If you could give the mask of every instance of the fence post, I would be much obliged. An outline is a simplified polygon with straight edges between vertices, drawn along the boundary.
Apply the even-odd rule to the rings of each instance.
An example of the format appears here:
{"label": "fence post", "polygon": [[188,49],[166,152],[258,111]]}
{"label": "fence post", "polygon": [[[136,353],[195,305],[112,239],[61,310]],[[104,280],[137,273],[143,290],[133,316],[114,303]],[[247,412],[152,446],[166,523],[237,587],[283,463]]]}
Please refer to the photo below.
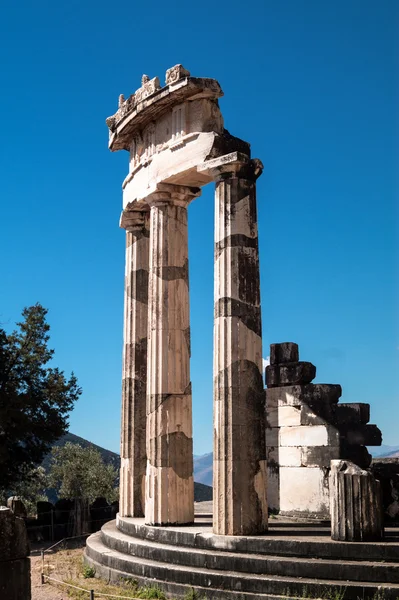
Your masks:
{"label": "fence post", "polygon": [[44,550],[41,550],[41,561],[42,565],[41,570],[41,583],[43,586],[44,582]]}
{"label": "fence post", "polygon": [[51,541],[54,541],[54,512],[52,507],[51,510]]}
{"label": "fence post", "polygon": [[95,600],[94,591],[95,590],[90,590],[90,600]]}

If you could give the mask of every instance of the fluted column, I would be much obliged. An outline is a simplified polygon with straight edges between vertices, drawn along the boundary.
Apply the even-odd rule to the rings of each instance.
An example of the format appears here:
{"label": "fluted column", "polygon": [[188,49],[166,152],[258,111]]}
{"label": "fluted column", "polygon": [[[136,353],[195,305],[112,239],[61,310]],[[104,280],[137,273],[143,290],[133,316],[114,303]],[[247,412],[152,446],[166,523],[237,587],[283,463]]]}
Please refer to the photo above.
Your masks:
{"label": "fluted column", "polygon": [[187,207],[190,201],[201,192],[196,188],[161,184],[155,192],[146,199],[151,208],[150,229],[149,306],[147,393],[147,459],[145,520],[147,524],[162,524],[191,523],[194,517],[193,451],[192,440],[192,403],[190,373],[190,339],[187,218]]}
{"label": "fluted column", "polygon": [[149,212],[124,211],[122,225],[126,230],[126,258],[125,281],[123,365],[122,386],[122,420],[120,486],[120,516],[144,517],[146,458],[146,379],[147,375],[148,295],[149,237]]}
{"label": "fluted column", "polygon": [[260,161],[254,160],[245,164],[225,165],[216,171],[215,244],[215,311],[214,334],[214,471],[213,482],[214,512],[213,533],[225,535],[244,535],[261,533],[267,529],[266,464],[265,431],[265,396],[262,375],[262,354],[258,241],[256,199],[256,179],[263,169]]}

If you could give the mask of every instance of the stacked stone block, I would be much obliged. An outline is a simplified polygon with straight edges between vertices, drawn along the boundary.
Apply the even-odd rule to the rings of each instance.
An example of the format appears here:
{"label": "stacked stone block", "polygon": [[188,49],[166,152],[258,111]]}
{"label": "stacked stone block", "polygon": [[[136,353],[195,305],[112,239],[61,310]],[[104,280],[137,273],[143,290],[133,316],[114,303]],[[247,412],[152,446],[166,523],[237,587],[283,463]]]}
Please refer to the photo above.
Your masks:
{"label": "stacked stone block", "polygon": [[348,459],[363,468],[369,467],[371,457],[364,445],[381,445],[381,433],[375,425],[367,425],[369,418],[369,406],[365,404],[337,404],[342,393],[341,385],[311,383],[316,375],[316,368],[312,363],[299,361],[299,351],[296,343],[271,344],[270,364],[266,369],[266,414],[267,420],[266,439],[268,462],[268,487],[269,509],[290,516],[321,518],[330,518],[329,472],[331,460]]}

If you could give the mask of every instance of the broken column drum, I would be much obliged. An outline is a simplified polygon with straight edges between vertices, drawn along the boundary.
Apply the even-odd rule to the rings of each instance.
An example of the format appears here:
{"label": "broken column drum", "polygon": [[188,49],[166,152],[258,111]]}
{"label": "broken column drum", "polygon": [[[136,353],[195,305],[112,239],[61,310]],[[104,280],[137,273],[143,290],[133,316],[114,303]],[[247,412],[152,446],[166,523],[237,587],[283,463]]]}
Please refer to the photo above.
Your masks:
{"label": "broken column drum", "polygon": [[179,64],[167,71],[165,86],[161,87],[159,80],[143,76],[141,87],[127,99],[120,95],[118,111],[106,120],[110,131],[109,146],[111,151],[126,150],[130,155],[129,173],[123,183],[123,206],[121,225],[127,232],[122,413],[121,474],[121,516],[145,516],[145,523],[159,525],[190,523],[194,519],[193,500],[192,404],[191,396],[187,218],[187,204],[200,195],[200,187],[216,181],[214,376],[214,490],[215,504],[214,531],[224,535],[261,533],[267,529],[266,472],[266,453],[264,433],[264,393],[261,370],[262,355],[255,181],[262,171],[262,163],[250,156],[249,144],[229,134],[224,128],[218,100],[223,94],[218,82],[212,79],[195,78]]}

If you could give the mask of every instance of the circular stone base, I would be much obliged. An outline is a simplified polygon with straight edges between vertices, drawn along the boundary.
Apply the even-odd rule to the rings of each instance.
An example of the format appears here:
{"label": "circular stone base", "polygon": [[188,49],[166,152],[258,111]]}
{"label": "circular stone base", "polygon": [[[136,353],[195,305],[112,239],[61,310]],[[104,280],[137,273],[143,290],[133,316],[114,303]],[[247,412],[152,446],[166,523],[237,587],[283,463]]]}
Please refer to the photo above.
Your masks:
{"label": "circular stone base", "polygon": [[326,526],[303,523],[286,523],[271,518],[268,533],[261,536],[220,536],[212,534],[212,522],[208,516],[197,518],[194,525],[186,526],[158,527],[144,525],[144,519],[118,518],[103,526],[102,530],[88,538],[85,554],[86,562],[95,567],[97,575],[116,582],[123,578],[133,578],[141,584],[156,585],[174,596],[183,596],[192,588],[196,589],[201,597],[248,600],[272,598],[279,596],[302,597],[304,593],[316,598],[323,598],[339,592],[342,599],[372,598],[380,590],[386,600],[399,597],[399,529],[387,530],[386,541],[372,544],[362,543],[332,542],[330,538],[330,529]]}

